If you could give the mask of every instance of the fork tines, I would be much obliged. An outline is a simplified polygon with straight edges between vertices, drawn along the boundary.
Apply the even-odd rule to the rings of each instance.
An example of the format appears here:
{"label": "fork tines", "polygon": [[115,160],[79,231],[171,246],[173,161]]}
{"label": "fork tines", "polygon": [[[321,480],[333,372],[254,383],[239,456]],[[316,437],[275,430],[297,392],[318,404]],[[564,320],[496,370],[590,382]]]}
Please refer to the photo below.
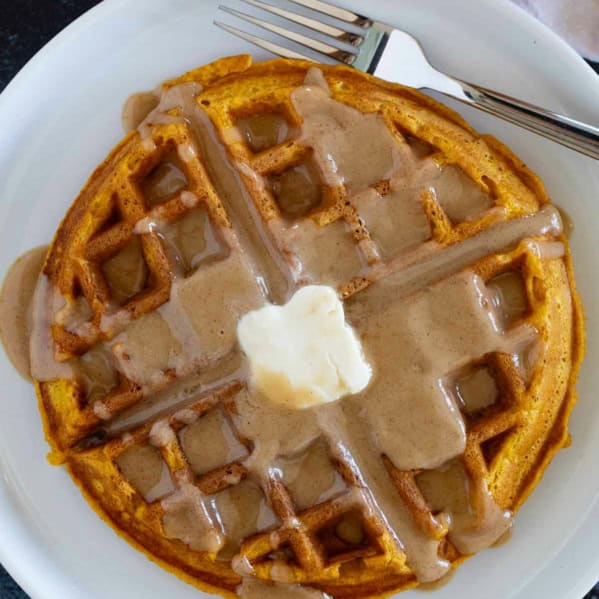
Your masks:
{"label": "fork tines", "polygon": [[[302,27],[317,32],[323,39],[317,39],[254,16],[226,6],[218,6],[222,11],[334,60],[349,65],[353,64],[358,55],[360,46],[364,41],[372,24],[370,19],[343,8],[318,0],[289,0],[335,20],[335,25],[323,22],[316,18],[297,13],[260,0],[243,0],[248,4]],[[315,60],[311,57],[296,51],[219,21],[213,21],[217,26],[268,51],[286,58]]]}

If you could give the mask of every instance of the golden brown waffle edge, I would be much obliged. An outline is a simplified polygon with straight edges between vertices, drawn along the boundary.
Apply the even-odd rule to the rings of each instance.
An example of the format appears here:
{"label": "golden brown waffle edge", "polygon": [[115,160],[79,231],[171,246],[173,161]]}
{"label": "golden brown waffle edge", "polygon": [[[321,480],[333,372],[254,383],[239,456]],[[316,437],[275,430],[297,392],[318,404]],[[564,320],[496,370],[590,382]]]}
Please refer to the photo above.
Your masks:
{"label": "golden brown waffle edge", "polygon": [[[555,366],[552,378],[537,376],[526,390],[509,379],[510,367],[501,355],[488,356],[490,367],[506,378],[505,396],[510,398],[495,414],[492,408],[468,424],[469,440],[464,458],[468,472],[487,481],[492,494],[501,506],[516,511],[532,491],[555,452],[567,443],[567,419],[577,397],[574,388],[585,346],[582,310],[575,285],[569,249],[564,264],[544,263],[522,244],[513,250],[480,260],[473,267],[485,281],[515,264],[521,269],[528,297],[533,305],[532,321],[551,348],[545,358]],[[182,543],[162,537],[159,506],[148,504],[123,483],[110,454],[120,450],[118,439],[83,451],[73,448],[76,441],[99,424],[71,418],[80,409],[77,391],[69,381],[36,384],[46,437],[52,448],[51,462],[66,464],[73,479],[102,518],[149,557],[193,585],[232,596],[240,578],[228,564],[191,550]],[[541,181],[508,148],[490,136],[479,136],[460,116],[438,102],[414,90],[384,82],[344,67],[321,67],[335,98],[365,113],[379,111],[387,118],[401,121],[397,134],[414,137],[431,146],[440,164],[457,164],[479,186],[492,194],[509,219],[534,212],[549,201]],[[164,84],[164,89],[183,82],[196,82],[205,87],[198,99],[232,158],[268,174],[279,168],[270,149],[253,156],[242,143],[228,143],[223,132],[234,126],[234,120],[274,106],[295,121],[299,119],[289,101],[290,92],[301,84],[311,64],[281,59],[253,65],[248,55],[219,60]],[[131,166],[126,158],[138,148],[138,133],[130,133],[119,143],[89,179],[60,226],[51,247],[43,271],[67,299],[73,296],[72,267],[67,258],[89,241],[91,231],[109,210],[101,190],[119,170]],[[316,579],[297,571],[298,581],[310,583],[336,597],[382,597],[415,585],[413,573],[404,564],[387,570],[383,559],[364,556],[372,573],[367,577],[363,568],[338,564]],[[491,217],[453,227],[441,222],[435,231],[437,242],[448,245],[476,234],[494,222]],[[255,186],[251,178],[241,176],[265,222],[277,216],[271,197]],[[570,288],[573,322],[556,308],[565,289]],[[498,434],[504,435],[501,446],[491,449],[490,463],[480,447]],[[533,396],[543,397],[543,405],[521,410],[517,403]],[[172,137],[189,135],[181,125],[160,125]],[[508,467],[515,457],[527,456],[525,471]],[[455,565],[466,558],[447,546],[448,557]],[[302,150],[290,145],[286,160],[298,160]],[[258,547],[264,540],[259,533],[246,545]],[[156,272],[168,269],[157,256]],[[338,219],[340,213],[329,210],[326,219]],[[557,357],[567,350],[569,359],[566,364]],[[257,572],[268,578],[267,566]],[[330,207],[336,206],[337,199],[332,197]]]}

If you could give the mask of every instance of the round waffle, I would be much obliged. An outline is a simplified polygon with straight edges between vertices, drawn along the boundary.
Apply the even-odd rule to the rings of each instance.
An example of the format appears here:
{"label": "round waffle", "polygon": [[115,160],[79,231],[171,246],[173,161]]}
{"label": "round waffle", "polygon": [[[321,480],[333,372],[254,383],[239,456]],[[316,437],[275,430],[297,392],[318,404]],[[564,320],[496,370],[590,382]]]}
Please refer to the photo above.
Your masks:
{"label": "round waffle", "polygon": [[[390,594],[442,576],[465,557],[492,543],[537,483],[554,453],[568,443],[567,422],[584,345],[580,304],[575,289],[567,241],[540,180],[498,140],[477,134],[457,114],[421,93],[346,68],[278,60],[252,65],[249,56],[236,56],[201,67],[163,85],[160,98],[149,95],[128,104],[127,117],[135,126],[94,172],[65,217],[50,248],[35,296],[32,365],[53,464],[64,464],[93,507],[119,533],[154,560],[192,584],[227,595],[264,596],[281,588],[284,597],[311,587],[305,596],[368,597]],[[265,403],[248,388],[246,362],[236,343],[235,328],[240,316],[266,303],[285,303],[296,288],[309,282],[335,286],[375,368],[375,381],[363,397],[342,399],[329,408],[294,411]],[[440,458],[443,448],[418,452],[419,439],[409,437],[418,418],[410,407],[406,379],[423,385],[414,364],[444,388],[461,453]],[[493,330],[481,329],[467,302],[492,315]],[[412,332],[398,344],[389,332],[398,323]],[[381,404],[376,398],[389,396],[397,401]],[[341,147],[331,162],[328,149]]]}

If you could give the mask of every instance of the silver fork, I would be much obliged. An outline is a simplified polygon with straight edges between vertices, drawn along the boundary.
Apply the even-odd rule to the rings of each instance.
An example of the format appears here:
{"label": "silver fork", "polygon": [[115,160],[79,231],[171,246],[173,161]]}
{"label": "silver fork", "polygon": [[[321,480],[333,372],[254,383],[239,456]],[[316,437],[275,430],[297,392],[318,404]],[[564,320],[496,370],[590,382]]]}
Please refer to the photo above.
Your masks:
{"label": "silver fork", "polygon": [[[434,90],[459,100],[593,158],[599,159],[599,128],[486,88],[441,73],[430,64],[416,39],[403,31],[365,16],[320,0],[289,0],[314,11],[313,16],[306,16],[260,0],[244,0],[246,3],[321,34],[326,41],[321,40],[225,6],[218,7],[223,11],[311,50],[324,57],[387,80],[420,89]],[[286,58],[313,60],[311,57],[219,21],[214,21],[215,25],[268,51]],[[318,12],[330,18],[334,25],[318,19]]]}

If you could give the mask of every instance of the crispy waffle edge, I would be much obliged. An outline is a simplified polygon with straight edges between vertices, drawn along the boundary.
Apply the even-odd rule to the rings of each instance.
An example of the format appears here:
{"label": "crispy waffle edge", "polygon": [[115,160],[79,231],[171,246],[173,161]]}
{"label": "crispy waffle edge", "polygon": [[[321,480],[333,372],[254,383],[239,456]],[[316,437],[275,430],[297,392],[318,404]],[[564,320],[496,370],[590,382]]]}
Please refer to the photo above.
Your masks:
{"label": "crispy waffle edge", "polygon": [[[529,476],[519,490],[516,498],[510,507],[514,512],[523,504],[543,475],[545,469],[557,451],[568,444],[569,439],[567,426],[568,418],[577,398],[575,385],[584,353],[585,342],[583,309],[575,284],[571,255],[568,248],[565,259],[566,269],[573,305],[572,359],[566,394],[561,403],[560,411],[534,465],[530,466]],[[141,543],[124,528],[122,523],[107,512],[94,491],[89,488],[70,462],[67,469],[88,502],[103,520],[109,524],[115,532],[145,554],[148,558],[187,582],[209,592],[217,592],[234,598],[234,585],[223,588],[221,581],[207,572],[203,578],[198,570],[191,571],[180,564],[175,564],[153,552],[152,547]],[[103,163],[97,167],[70,208],[57,231],[48,254],[43,271],[50,279],[60,267],[65,232],[71,231],[87,208],[87,202],[81,202],[79,198],[93,195],[93,190],[100,185],[120,156],[127,151],[128,143],[135,134],[131,133],[118,143]],[[165,84],[165,88],[185,81],[195,81],[205,86],[216,84],[223,85],[244,73],[251,65],[251,57],[244,55],[223,59],[190,72]],[[541,180],[505,146],[493,137],[486,135],[482,137],[491,149],[503,158],[520,178],[533,192],[541,205],[549,201]],[[65,463],[69,450],[64,451],[56,443],[55,430],[62,425],[51,418],[50,404],[56,397],[55,393],[49,396],[47,386],[35,385],[46,438],[51,448],[48,460],[53,464]],[[398,85],[376,80],[376,84],[385,90],[400,91],[405,95],[433,110],[437,114],[475,135],[474,130],[455,112],[425,95]],[[359,588],[340,593],[335,597],[387,596],[416,585],[414,579],[407,577],[402,584],[393,588]],[[274,60],[258,66],[266,73],[287,62],[296,66],[296,62]],[[366,80],[372,82],[374,78],[340,67],[347,71],[358,86],[360,81]],[[69,385],[63,385],[59,393],[69,395]],[[461,556],[452,563],[452,569],[467,557]]]}

